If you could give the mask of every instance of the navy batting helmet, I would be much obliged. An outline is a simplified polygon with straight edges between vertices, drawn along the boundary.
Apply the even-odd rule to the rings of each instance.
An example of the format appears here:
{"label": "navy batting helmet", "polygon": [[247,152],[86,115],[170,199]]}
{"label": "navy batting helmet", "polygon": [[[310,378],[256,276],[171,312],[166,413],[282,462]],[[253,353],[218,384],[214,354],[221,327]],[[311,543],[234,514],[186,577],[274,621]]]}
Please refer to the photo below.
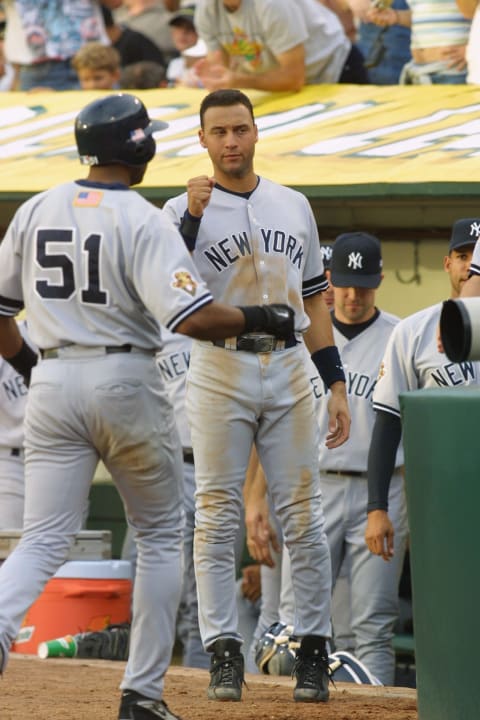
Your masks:
{"label": "navy batting helmet", "polygon": [[92,102],[80,111],[75,122],[75,137],[81,163],[87,165],[121,164],[131,166],[138,166],[148,163],[155,155],[155,142],[151,133],[167,128],[168,124],[161,121],[151,120],[143,103],[135,96],[123,93],[106,96]]}
{"label": "navy batting helmet", "polygon": [[291,675],[295,661],[295,647],[298,645],[292,635],[293,627],[280,622],[277,622],[272,625],[261,635],[256,644],[255,649],[255,662],[260,671],[265,674],[276,675]]}

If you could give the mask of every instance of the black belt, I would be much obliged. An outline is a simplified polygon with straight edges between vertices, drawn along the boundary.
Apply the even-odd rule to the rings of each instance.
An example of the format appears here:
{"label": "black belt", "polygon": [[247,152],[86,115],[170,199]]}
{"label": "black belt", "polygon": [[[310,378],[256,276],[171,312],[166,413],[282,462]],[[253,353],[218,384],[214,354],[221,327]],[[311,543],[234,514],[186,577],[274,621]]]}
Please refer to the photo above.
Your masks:
{"label": "black belt", "polygon": [[368,476],[367,472],[351,470],[352,471],[344,470],[325,470],[321,471],[325,474],[349,477],[361,477],[365,478]]}
{"label": "black belt", "polygon": [[231,350],[243,351],[255,353],[266,353],[291,348],[298,344],[297,338],[293,335],[284,340],[271,335],[253,334],[251,335],[241,335],[234,338],[223,340],[216,340],[212,342],[216,346]]}
{"label": "black belt", "polygon": [[21,448],[16,447],[10,449],[10,455],[13,457],[20,457],[22,450]]}
{"label": "black belt", "polygon": [[[154,355],[155,351],[136,347],[130,344],[125,344],[120,346],[97,346],[99,347],[92,346],[91,348],[86,346],[81,349],[83,350],[90,350],[108,354],[137,352]],[[62,347],[40,350],[40,352],[42,359],[55,359],[61,357],[62,351],[71,349],[73,354],[75,351],[75,345],[67,345]],[[81,354],[80,349],[78,354]]]}
{"label": "black belt", "polygon": [[183,459],[185,463],[194,464],[194,459],[193,450],[189,448],[184,448],[183,451]]}

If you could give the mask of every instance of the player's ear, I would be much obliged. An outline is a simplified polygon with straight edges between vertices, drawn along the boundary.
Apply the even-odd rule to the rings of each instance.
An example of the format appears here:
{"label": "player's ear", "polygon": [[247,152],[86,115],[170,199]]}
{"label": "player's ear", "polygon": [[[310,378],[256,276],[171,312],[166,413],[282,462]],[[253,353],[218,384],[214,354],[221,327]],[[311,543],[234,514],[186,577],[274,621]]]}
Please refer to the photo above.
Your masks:
{"label": "player's ear", "polygon": [[200,129],[198,132],[199,140],[202,147],[206,148],[206,146],[204,138],[204,133],[203,129]]}
{"label": "player's ear", "polygon": [[450,269],[451,265],[451,259],[450,255],[446,255],[445,257],[444,255],[443,263],[444,271],[448,273]]}
{"label": "player's ear", "polygon": [[255,122],[254,125],[255,141],[256,143],[258,140],[258,128]]}

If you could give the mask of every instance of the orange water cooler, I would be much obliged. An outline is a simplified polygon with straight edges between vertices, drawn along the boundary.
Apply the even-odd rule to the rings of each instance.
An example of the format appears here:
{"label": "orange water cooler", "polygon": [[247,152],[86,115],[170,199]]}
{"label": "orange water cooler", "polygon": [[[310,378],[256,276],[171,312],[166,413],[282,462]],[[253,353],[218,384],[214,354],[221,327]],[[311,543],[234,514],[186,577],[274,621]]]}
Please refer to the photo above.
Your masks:
{"label": "orange water cooler", "polygon": [[130,562],[119,560],[93,560],[91,561],[67,561],[46,585],[41,595],[28,611],[12,648],[13,652],[29,654],[36,654],[38,646],[41,642],[71,634],[100,630],[111,624],[123,623],[130,620],[132,587]]}

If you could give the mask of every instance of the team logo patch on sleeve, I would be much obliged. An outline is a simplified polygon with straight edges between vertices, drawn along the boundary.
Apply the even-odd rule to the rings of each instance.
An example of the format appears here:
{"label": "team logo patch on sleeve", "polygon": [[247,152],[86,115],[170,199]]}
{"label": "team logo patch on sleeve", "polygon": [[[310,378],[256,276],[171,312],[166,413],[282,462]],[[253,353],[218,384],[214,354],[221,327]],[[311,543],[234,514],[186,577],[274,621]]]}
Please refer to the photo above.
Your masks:
{"label": "team logo patch on sleeve", "polygon": [[196,295],[197,282],[193,279],[191,275],[188,271],[181,270],[174,273],[173,280],[170,286],[184,291],[192,296]]}
{"label": "team logo patch on sleeve", "polygon": [[103,191],[92,191],[84,190],[78,192],[74,199],[73,203],[74,207],[98,207],[103,197]]}

